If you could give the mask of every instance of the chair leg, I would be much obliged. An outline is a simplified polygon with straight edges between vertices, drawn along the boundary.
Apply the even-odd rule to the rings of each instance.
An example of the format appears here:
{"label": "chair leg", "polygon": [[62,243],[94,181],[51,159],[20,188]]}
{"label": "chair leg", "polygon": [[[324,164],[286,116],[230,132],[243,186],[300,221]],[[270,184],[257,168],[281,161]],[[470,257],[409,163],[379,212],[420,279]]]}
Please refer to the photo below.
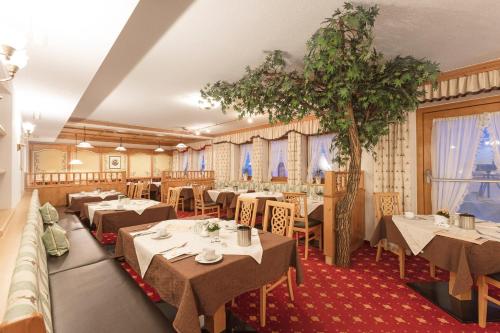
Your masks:
{"label": "chair leg", "polygon": [[477,281],[478,287],[478,323],[481,328],[485,328],[486,326],[487,314],[487,304],[488,286],[485,281],[485,277],[483,276],[479,276]]}
{"label": "chair leg", "polygon": [[217,206],[217,216],[220,220],[220,208],[221,207]]}
{"label": "chair leg", "polygon": [[291,300],[294,301],[294,296],[292,282],[292,270],[289,268],[287,272],[287,283],[290,296]]}
{"label": "chair leg", "polygon": [[431,262],[429,262],[430,276],[435,279],[436,277],[436,268],[435,264],[434,264]]}
{"label": "chair leg", "polygon": [[404,279],[405,275],[405,251],[401,246],[399,249],[399,258],[400,278],[403,279]]}
{"label": "chair leg", "polygon": [[266,287],[265,285],[260,288],[260,323],[261,327],[265,327],[266,323]]}
{"label": "chair leg", "polygon": [[305,257],[306,261],[308,259],[309,245],[309,232],[306,232],[305,237]]}
{"label": "chair leg", "polygon": [[319,247],[322,251],[323,247],[323,234],[321,226],[320,228],[318,228],[319,245]]}
{"label": "chair leg", "polygon": [[382,252],[382,241],[379,241],[379,243],[377,245],[376,262],[378,262],[380,260]]}

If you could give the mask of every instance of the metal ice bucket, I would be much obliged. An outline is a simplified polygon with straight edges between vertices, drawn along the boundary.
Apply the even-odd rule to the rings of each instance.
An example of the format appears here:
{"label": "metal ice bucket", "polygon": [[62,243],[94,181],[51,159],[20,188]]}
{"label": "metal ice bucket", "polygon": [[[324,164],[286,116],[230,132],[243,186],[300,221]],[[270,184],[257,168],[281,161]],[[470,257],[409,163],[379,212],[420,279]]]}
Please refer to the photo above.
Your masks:
{"label": "metal ice bucket", "polygon": [[472,230],[476,229],[475,228],[475,216],[471,214],[465,214],[467,213],[463,214],[460,214],[459,217],[459,227],[463,229]]}
{"label": "metal ice bucket", "polygon": [[238,246],[246,247],[251,245],[251,234],[252,228],[248,226],[243,225],[237,227],[237,242]]}

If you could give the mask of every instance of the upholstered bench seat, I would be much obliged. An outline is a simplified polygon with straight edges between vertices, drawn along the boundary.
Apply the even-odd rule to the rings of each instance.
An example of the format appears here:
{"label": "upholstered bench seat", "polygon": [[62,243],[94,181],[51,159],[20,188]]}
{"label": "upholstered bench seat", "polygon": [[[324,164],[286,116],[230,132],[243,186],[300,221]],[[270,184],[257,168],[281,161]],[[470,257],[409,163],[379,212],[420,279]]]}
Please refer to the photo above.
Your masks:
{"label": "upholstered bench seat", "polygon": [[69,214],[63,217],[58,223],[64,230],[69,231],[81,229],[85,229],[83,225],[75,215]]}
{"label": "upholstered bench seat", "polygon": [[47,258],[48,270],[49,275],[59,272],[95,263],[104,260],[109,259],[108,253],[102,248],[91,234],[84,228],[68,231],[67,230],[67,235],[70,245],[70,250],[60,257],[50,256]]}
{"label": "upholstered bench seat", "polygon": [[54,333],[74,333],[107,332],[134,333],[141,332],[156,333],[175,332],[170,322],[139,288],[127,274],[112,258],[93,264],[49,275]]}

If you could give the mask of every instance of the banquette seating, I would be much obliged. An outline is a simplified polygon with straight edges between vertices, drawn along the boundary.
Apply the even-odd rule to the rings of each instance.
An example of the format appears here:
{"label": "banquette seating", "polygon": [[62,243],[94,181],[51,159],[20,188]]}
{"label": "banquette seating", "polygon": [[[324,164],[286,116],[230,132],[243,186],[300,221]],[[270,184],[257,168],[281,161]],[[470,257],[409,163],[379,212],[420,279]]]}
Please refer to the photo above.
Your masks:
{"label": "banquette seating", "polygon": [[36,189],[33,194],[10,287],[6,312],[0,327],[0,333],[83,333],[92,332],[121,333],[150,332],[174,332],[171,322],[163,314],[147,297],[120,266],[115,259],[111,258],[76,218],[70,214],[58,223],[66,230],[71,249],[61,257],[47,257],[41,237],[43,233],[43,223],[38,209],[40,205]]}

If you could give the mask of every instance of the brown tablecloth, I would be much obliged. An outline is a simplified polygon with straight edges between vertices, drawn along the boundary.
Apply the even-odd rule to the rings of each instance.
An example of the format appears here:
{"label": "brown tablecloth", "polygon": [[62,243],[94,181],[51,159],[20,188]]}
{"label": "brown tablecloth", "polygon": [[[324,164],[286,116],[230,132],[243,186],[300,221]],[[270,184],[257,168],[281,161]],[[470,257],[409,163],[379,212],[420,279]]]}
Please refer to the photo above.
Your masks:
{"label": "brown tablecloth", "polygon": [[[103,233],[109,233],[107,232],[118,233],[120,228],[141,225],[148,223],[163,221],[163,220],[176,219],[177,216],[174,208],[165,204],[159,204],[148,208],[140,215],[134,211],[100,210],[95,211],[93,219],[93,223],[96,229],[96,238],[101,241],[103,240]],[[84,204],[84,209],[81,211],[85,213],[88,219],[88,204]]]}
{"label": "brown tablecloth", "polygon": [[319,206],[308,215],[308,218],[324,222],[324,205],[322,204]]}
{"label": "brown tablecloth", "polygon": [[[473,286],[473,275],[485,275],[500,272],[500,242],[492,241],[488,241],[481,245],[476,244],[465,241],[437,235],[423,250],[419,255],[441,268],[457,273],[456,281],[452,293],[456,295],[466,292]],[[397,227],[392,220],[392,216],[384,216],[380,222],[378,223],[370,240],[371,245],[375,246],[380,240],[385,239],[402,247],[409,250],[409,246]]]}
{"label": "brown tablecloth", "polygon": [[150,196],[151,200],[161,201],[160,200],[161,196],[161,186],[162,185],[158,186],[155,184],[151,183],[150,186]]}
{"label": "brown tablecloth", "polygon": [[185,210],[193,210],[194,208],[192,204],[194,200],[194,193],[192,188],[182,188],[180,194],[181,199],[184,201],[184,206]]}
{"label": "brown tablecloth", "polygon": [[[85,203],[98,202],[112,200],[117,200],[119,194],[115,194],[113,195],[109,195],[103,199],[101,197],[97,196],[88,196],[76,198],[73,198],[69,204],[67,210],[76,213],[80,213],[83,208],[83,204]],[[68,196],[68,200],[67,200],[69,203],[69,193]]]}
{"label": "brown tablecloth", "polygon": [[[296,267],[296,280],[297,284],[303,283],[303,274],[300,259],[297,253],[295,241],[292,239],[268,233],[260,234],[261,242],[264,251],[261,265],[257,263],[254,259],[248,256],[232,255],[226,255],[221,263],[210,265],[203,265],[196,263],[193,257],[171,263],[162,256],[158,255],[154,256],[144,278],[145,281],[157,290],[162,299],[176,307],[178,311],[173,324],[176,330],[181,333],[200,332],[198,315],[214,315],[218,308],[242,293],[260,288],[264,284],[276,281],[291,267]],[[116,256],[124,256],[127,262],[139,273],[139,267],[133,240],[130,232],[144,229],[144,225],[120,229],[115,250]]]}

